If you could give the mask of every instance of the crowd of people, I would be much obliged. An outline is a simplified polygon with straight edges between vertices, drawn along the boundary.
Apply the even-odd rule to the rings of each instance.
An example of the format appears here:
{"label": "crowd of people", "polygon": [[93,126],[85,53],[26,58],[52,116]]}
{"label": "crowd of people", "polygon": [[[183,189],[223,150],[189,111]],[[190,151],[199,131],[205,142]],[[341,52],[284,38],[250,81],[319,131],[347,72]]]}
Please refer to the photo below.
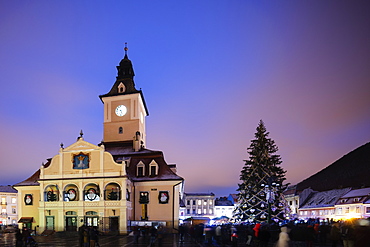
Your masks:
{"label": "crowd of people", "polygon": [[139,243],[139,238],[143,236],[143,241],[149,240],[149,246],[155,246],[155,244],[158,246],[162,246],[163,239],[166,232],[166,230],[162,225],[154,226],[150,226],[144,225],[146,226],[133,226],[132,229],[132,233],[134,237],[134,243],[137,244]]}
{"label": "crowd of people", "polygon": [[99,247],[99,232],[96,226],[92,227],[90,226],[82,225],[78,230],[79,242],[79,246],[82,247],[95,247],[95,246]]}
{"label": "crowd of people", "polygon": [[214,226],[200,224],[195,226],[188,226],[184,225],[179,228],[180,240],[182,235],[189,234],[194,241],[205,244],[207,246],[239,246],[241,242],[243,246],[264,247],[272,246],[277,247],[286,247],[290,246],[297,247],[329,246],[334,247],[370,247],[370,221],[366,219],[352,220],[333,222],[320,222],[316,220],[295,222],[293,221],[282,224],[275,223],[267,224],[268,223],[244,224],[235,225],[231,224]]}
{"label": "crowd of people", "polygon": [[39,245],[37,243],[31,235],[31,230],[30,230],[26,227],[21,230],[17,228],[15,232],[16,243],[16,247],[28,247],[26,246],[35,247]]}

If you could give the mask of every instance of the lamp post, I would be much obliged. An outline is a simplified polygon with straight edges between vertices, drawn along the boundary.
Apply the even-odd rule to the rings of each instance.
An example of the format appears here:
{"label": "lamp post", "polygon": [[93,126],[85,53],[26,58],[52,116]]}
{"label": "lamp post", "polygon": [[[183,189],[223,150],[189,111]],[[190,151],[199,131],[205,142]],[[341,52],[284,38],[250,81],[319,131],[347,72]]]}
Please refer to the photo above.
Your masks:
{"label": "lamp post", "polygon": [[266,199],[268,206],[268,215],[267,222],[270,223],[271,219],[271,204],[275,202],[275,195],[277,191],[277,189],[280,185],[280,184],[276,182],[276,177],[274,176],[272,176],[267,178],[267,183],[266,185],[262,184],[265,188],[264,190],[266,195]]}

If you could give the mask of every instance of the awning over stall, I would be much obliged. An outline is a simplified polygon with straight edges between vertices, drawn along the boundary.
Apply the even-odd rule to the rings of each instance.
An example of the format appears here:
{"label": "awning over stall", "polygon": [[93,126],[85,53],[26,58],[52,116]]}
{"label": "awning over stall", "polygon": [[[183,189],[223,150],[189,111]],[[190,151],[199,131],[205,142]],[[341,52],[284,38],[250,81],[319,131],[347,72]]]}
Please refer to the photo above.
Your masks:
{"label": "awning over stall", "polygon": [[17,222],[20,223],[32,223],[33,221],[33,217],[21,217],[19,221]]}

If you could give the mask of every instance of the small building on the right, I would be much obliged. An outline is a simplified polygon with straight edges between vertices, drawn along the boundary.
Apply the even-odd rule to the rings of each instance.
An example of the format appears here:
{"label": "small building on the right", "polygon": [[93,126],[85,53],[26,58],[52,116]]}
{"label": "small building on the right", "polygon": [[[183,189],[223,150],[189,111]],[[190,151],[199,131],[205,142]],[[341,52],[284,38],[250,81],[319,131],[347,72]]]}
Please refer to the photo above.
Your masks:
{"label": "small building on the right", "polygon": [[302,203],[299,208],[297,218],[301,220],[313,219],[322,220],[332,220],[336,221],[341,220],[370,218],[370,187],[357,189],[348,188],[336,189],[318,192],[308,189],[310,193],[304,200],[300,199]]}
{"label": "small building on the right", "polygon": [[343,189],[336,189],[325,191],[317,192],[310,189],[306,189],[310,194],[307,196],[304,190],[301,195],[305,195],[306,199],[300,199],[301,203],[298,211],[298,218],[302,220],[313,219],[330,220],[334,220],[337,218],[335,208],[336,202],[343,196],[351,190],[351,188],[347,188]]}
{"label": "small building on the right", "polygon": [[344,219],[361,218],[366,218],[370,217],[370,187],[368,188],[364,188],[351,190],[347,193],[340,197],[335,206],[336,219],[341,219],[346,220]]}

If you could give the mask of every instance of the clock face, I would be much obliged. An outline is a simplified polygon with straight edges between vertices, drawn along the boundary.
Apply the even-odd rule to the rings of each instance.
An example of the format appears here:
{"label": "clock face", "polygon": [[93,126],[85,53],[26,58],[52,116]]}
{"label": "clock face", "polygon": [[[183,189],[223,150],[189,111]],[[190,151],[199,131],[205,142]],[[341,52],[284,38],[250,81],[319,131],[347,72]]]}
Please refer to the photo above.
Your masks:
{"label": "clock face", "polygon": [[127,109],[124,105],[121,105],[117,106],[117,107],[115,111],[115,114],[118,116],[123,116],[127,113]]}

